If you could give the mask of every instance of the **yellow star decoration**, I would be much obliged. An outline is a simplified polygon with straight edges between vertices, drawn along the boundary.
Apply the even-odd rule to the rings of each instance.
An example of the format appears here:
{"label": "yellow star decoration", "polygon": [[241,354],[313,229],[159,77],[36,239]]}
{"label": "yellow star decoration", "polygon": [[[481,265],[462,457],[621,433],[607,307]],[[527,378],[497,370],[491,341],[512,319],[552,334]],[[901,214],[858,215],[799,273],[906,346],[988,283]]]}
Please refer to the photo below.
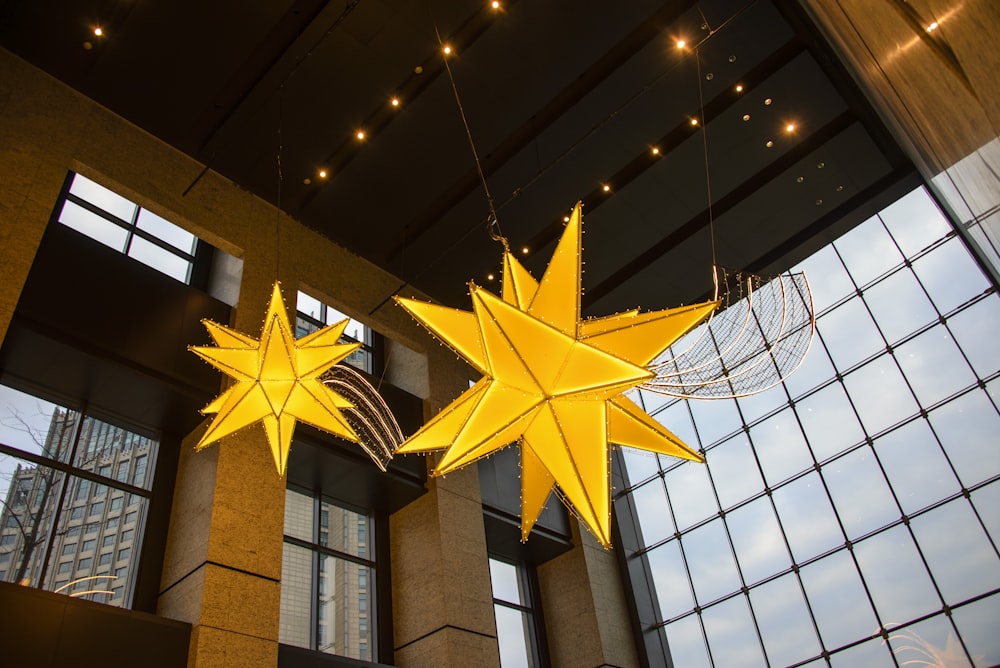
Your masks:
{"label": "yellow star decoration", "polygon": [[237,381],[202,410],[203,414],[217,414],[196,446],[197,451],[257,421],[262,423],[280,476],[284,476],[296,419],[354,442],[360,440],[339,410],[353,405],[322,383],[319,378],[325,371],[357,349],[360,343],[340,344],[339,339],[348,323],[347,319],[295,340],[280,290],[280,283],[275,282],[259,341],[207,319],[203,322],[217,347],[191,346],[190,350]]}
{"label": "yellow star decoration", "polygon": [[404,442],[396,452],[409,453],[446,449],[433,473],[445,475],[520,440],[522,489],[522,541],[526,539],[556,483],[563,499],[605,547],[610,547],[610,445],[619,444],[702,462],[703,458],[622,393],[655,375],[644,366],[707,317],[718,305],[712,302],[648,313],[633,311],[596,319],[580,320],[582,220],[578,203],[540,283],[507,251],[504,255],[502,298],[471,283],[472,313],[404,298],[396,299],[411,315],[482,373],[484,377]]}

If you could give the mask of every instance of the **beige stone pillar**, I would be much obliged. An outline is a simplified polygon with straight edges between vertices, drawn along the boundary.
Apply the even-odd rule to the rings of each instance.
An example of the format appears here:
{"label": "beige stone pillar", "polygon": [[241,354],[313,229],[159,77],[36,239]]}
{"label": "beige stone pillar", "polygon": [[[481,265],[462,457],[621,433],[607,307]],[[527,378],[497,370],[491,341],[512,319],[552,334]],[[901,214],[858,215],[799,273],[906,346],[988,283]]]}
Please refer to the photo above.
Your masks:
{"label": "beige stone pillar", "polygon": [[441,478],[428,480],[428,493],[390,516],[391,568],[393,596],[394,652],[396,665],[407,668],[455,668],[500,666],[493,609],[487,551],[477,468],[470,466]]}
{"label": "beige stone pillar", "polygon": [[573,521],[574,548],[537,568],[542,610],[552,666],[569,668],[630,667],[639,665],[622,581],[615,554],[603,548],[591,534]]}
{"label": "beige stone pillar", "polygon": [[[197,453],[193,448],[203,430],[199,428],[183,442],[177,476],[157,613],[193,624],[188,665],[194,668],[239,668],[277,665],[285,480],[279,477],[262,428],[253,425]],[[255,337],[259,335],[273,280],[273,261],[270,275],[263,269],[267,262],[250,263],[244,274],[234,328]]]}

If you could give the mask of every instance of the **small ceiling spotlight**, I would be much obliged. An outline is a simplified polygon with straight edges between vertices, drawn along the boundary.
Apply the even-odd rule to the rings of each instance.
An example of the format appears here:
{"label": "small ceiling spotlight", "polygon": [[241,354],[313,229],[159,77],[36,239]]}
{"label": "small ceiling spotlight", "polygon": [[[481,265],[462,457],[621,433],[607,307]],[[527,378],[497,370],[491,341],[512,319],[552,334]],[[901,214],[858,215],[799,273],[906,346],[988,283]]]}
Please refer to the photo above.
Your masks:
{"label": "small ceiling spotlight", "polygon": [[682,39],[678,39],[676,43],[676,48],[680,49],[684,49],[686,46],[686,41]]}
{"label": "small ceiling spotlight", "polygon": [[570,220],[570,216],[567,215],[563,217],[563,222],[568,223]]}
{"label": "small ceiling spotlight", "polygon": [[399,98],[395,96],[390,99],[390,104],[393,108],[397,108],[400,106],[401,102]]}
{"label": "small ceiling spotlight", "polygon": [[312,182],[310,178],[307,177],[303,179],[303,184],[306,185],[310,185]]}
{"label": "small ceiling spotlight", "polygon": [[526,255],[529,253],[529,249],[527,246],[523,246],[521,250],[522,254]]}
{"label": "small ceiling spotlight", "polygon": [[359,141],[363,141],[365,140],[367,136],[364,130],[358,130],[355,135],[356,137]]}
{"label": "small ceiling spotlight", "polygon": [[318,172],[318,174],[319,178],[324,179],[328,178],[328,173],[326,169],[321,168]]}
{"label": "small ceiling spotlight", "polygon": [[698,119],[693,117],[693,118],[690,119],[690,125],[692,126],[696,126],[699,124],[699,120]]}
{"label": "small ceiling spotlight", "polygon": [[768,140],[765,145],[768,148],[770,148],[774,146],[774,142],[772,140]]}
{"label": "small ceiling spotlight", "polygon": [[660,148],[654,145],[651,149],[651,153],[654,157],[660,155]]}
{"label": "small ceiling spotlight", "polygon": [[500,9],[501,5],[501,3],[497,0],[492,0],[491,5],[492,9],[496,10]]}
{"label": "small ceiling spotlight", "polygon": [[736,84],[735,88],[735,92],[740,93],[742,93],[745,87],[741,84]]}
{"label": "small ceiling spotlight", "polygon": [[488,273],[486,277],[488,281],[493,281],[495,280],[495,276],[494,273],[490,272],[492,273]]}
{"label": "small ceiling spotlight", "polygon": [[769,106],[771,105],[773,101],[772,98],[765,98],[763,102],[765,106]]}
{"label": "small ceiling spotlight", "polygon": [[442,47],[442,51],[444,55],[448,56],[452,55],[453,51],[453,50],[451,46],[446,44]]}
{"label": "small ceiling spotlight", "polygon": [[751,117],[750,114],[744,114],[742,118],[743,121],[745,122],[749,121]]}
{"label": "small ceiling spotlight", "polygon": [[611,187],[609,184],[605,184],[602,186],[602,190],[606,193],[610,192],[611,191]]}
{"label": "small ceiling spotlight", "polygon": [[99,37],[104,37],[104,32],[101,26],[96,26],[93,28],[93,32],[94,36]]}
{"label": "small ceiling spotlight", "polygon": [[794,123],[788,123],[785,128],[786,133],[791,133],[795,131],[796,127]]}

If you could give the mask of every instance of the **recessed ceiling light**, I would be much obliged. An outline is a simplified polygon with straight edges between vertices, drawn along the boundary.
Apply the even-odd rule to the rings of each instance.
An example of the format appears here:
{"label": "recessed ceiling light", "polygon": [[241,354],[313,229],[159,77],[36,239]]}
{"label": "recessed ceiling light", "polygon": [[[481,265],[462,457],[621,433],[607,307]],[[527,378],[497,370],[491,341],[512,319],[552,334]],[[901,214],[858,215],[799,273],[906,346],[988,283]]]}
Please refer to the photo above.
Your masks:
{"label": "recessed ceiling light", "polygon": [[696,126],[700,123],[699,122],[697,118],[691,118],[690,121],[690,125],[695,126]]}
{"label": "recessed ceiling light", "polygon": [[444,45],[442,48],[443,53],[446,55],[451,55],[452,53],[452,47],[449,45]]}
{"label": "recessed ceiling light", "polygon": [[391,106],[397,109],[400,105],[400,99],[397,97],[392,97],[390,101]]}
{"label": "recessed ceiling light", "polygon": [[609,184],[605,184],[602,186],[602,190],[607,193],[611,191],[611,187]]}
{"label": "recessed ceiling light", "polygon": [[679,49],[684,49],[686,45],[686,41],[682,39],[676,41],[676,47]]}
{"label": "recessed ceiling light", "polygon": [[744,114],[742,118],[742,119],[744,122],[749,121],[751,117],[750,114]]}
{"label": "recessed ceiling light", "polygon": [[495,275],[492,273],[488,273],[486,277],[488,281],[492,281],[495,279]]}
{"label": "recessed ceiling light", "polygon": [[318,176],[322,179],[323,179],[327,178],[328,174],[327,170],[325,169],[320,169],[318,172]]}
{"label": "recessed ceiling light", "polygon": [[660,155],[660,148],[655,146],[651,148],[651,154],[655,156]]}
{"label": "recessed ceiling light", "polygon": [[365,140],[366,138],[366,133],[362,130],[358,130],[356,133],[356,138],[361,141]]}
{"label": "recessed ceiling light", "polygon": [[817,199],[815,203],[816,203],[817,206],[819,206],[823,204],[823,200],[821,199]]}
{"label": "recessed ceiling light", "polygon": [[773,147],[774,143],[772,140],[768,140],[765,145],[768,149],[769,148]]}
{"label": "recessed ceiling light", "polygon": [[786,132],[791,133],[795,131],[796,127],[793,123],[788,123],[785,128]]}
{"label": "recessed ceiling light", "polygon": [[764,103],[765,106],[770,106],[772,103],[772,98],[765,98]]}
{"label": "recessed ceiling light", "polygon": [[743,84],[738,84],[735,86],[735,90],[738,94],[739,93],[743,92],[744,88]]}
{"label": "recessed ceiling light", "polygon": [[499,9],[501,5],[499,1],[497,0],[493,0],[493,2],[491,2],[491,6],[494,10]]}
{"label": "recessed ceiling light", "polygon": [[523,246],[521,250],[522,254],[526,254],[525,255],[529,253],[529,249],[527,246]]}
{"label": "recessed ceiling light", "polygon": [[100,26],[97,26],[93,28],[93,34],[98,37],[102,37],[104,35],[104,31],[103,30]]}
{"label": "recessed ceiling light", "polygon": [[798,183],[802,183],[804,180],[804,176],[801,176],[801,175],[796,178],[796,182]]}
{"label": "recessed ceiling light", "polygon": [[312,181],[311,180],[311,179],[307,177],[303,179],[303,183],[306,185],[310,185]]}
{"label": "recessed ceiling light", "polygon": [[570,220],[570,216],[567,215],[563,217],[563,222],[564,222],[568,223]]}

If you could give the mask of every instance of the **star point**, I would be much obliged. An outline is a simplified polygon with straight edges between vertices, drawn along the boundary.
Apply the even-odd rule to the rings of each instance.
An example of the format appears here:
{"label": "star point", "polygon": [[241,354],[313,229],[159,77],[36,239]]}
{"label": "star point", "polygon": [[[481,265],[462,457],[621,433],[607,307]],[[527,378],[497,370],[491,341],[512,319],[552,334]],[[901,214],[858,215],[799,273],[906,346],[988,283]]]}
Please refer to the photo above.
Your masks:
{"label": "star point", "polygon": [[504,252],[502,289],[499,297],[470,282],[471,312],[403,298],[395,300],[417,320],[483,374],[483,378],[405,441],[398,451],[406,453],[445,450],[433,472],[438,476],[456,470],[516,442],[520,443],[522,468],[522,539],[526,539],[555,486],[565,502],[607,548],[610,544],[610,455],[613,445],[626,445],[702,462],[703,458],[622,394],[655,375],[645,366],[677,339],[701,323],[718,305],[714,302],[648,313],[633,310],[602,318],[580,320],[582,218],[577,204],[541,280],[537,282],[508,250]]}

